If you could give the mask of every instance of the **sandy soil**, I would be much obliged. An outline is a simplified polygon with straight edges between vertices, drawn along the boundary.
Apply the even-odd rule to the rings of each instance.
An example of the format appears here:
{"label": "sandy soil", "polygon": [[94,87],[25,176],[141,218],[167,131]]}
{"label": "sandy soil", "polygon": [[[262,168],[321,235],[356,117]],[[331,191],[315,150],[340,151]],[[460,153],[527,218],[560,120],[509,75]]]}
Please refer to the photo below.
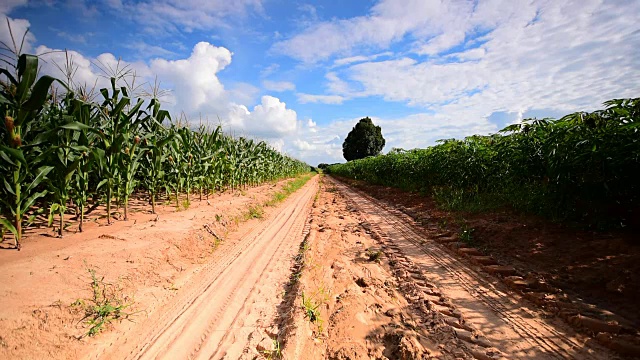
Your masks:
{"label": "sandy soil", "polygon": [[[455,235],[436,226],[425,226],[394,206],[328,177],[316,176],[279,206],[265,209],[264,217],[241,223],[234,222],[249,206],[266,202],[285,182],[247,190],[244,194],[222,194],[180,212],[163,207],[159,216],[136,212],[130,221],[104,226],[100,220],[85,231],[59,240],[32,233],[21,252],[0,251],[0,302],[0,358],[33,359],[276,359],[369,359],[390,360],[421,359],[613,359],[624,358],[609,348],[628,354],[634,349],[617,341],[630,329],[611,322],[592,323],[592,318],[573,313],[569,319],[599,331],[582,334],[540,303],[574,304],[563,298],[546,299],[559,294],[517,275],[516,268],[501,265],[493,258],[457,240]],[[95,272],[98,291],[117,304],[127,304],[121,320],[110,323],[95,337],[86,336],[89,326],[83,316],[94,295],[89,269]],[[542,298],[522,291],[521,284],[535,288]]]}
{"label": "sandy soil", "polygon": [[[409,193],[396,189],[365,184],[357,181],[345,180],[354,188],[364,191],[363,195],[376,204],[376,213],[382,207],[391,212],[414,232],[424,238],[417,243],[427,252],[438,258],[452,259],[463,262],[489,281],[492,287],[499,289],[498,298],[505,297],[499,292],[505,292],[520,304],[525,304],[536,316],[572,329],[581,334],[576,337],[596,348],[601,345],[612,349],[620,356],[631,358],[640,357],[640,340],[637,323],[638,305],[637,293],[640,289],[633,280],[640,256],[632,236],[624,232],[600,234],[557,225],[539,218],[509,213],[507,209],[497,212],[480,214],[448,213],[437,209],[432,200],[414,193]],[[472,230],[473,237],[471,241],[460,239],[461,225]],[[433,240],[440,246],[424,246],[430,244],[429,240]],[[480,287],[482,297],[487,292]],[[381,225],[378,219],[372,223]]]}
{"label": "sandy soil", "polygon": [[[257,246],[256,231],[267,231],[261,224],[271,224],[295,203],[304,209],[301,197],[304,192],[307,199],[314,186],[312,181],[292,199],[277,208],[265,208],[265,216],[269,221],[251,220],[238,226],[237,220],[249,206],[264,203],[288,181],[281,181],[240,192],[217,195],[201,202],[192,199],[190,209],[177,212],[171,205],[160,207],[156,216],[134,207],[129,221],[116,221],[112,226],[106,226],[106,220],[98,214],[86,224],[84,233],[68,232],[62,240],[51,237],[48,229],[31,230],[29,235],[24,241],[22,251],[0,250],[0,304],[0,359],[82,358],[91,352],[98,355],[113,350],[123,351],[128,347],[117,345],[127,339],[131,342],[141,342],[142,338],[128,336],[135,329],[171,309],[170,304],[181,301],[201,290],[199,286],[210,280],[241,253],[253,252],[247,263],[264,260],[255,258],[255,249],[275,245],[264,241]],[[106,331],[94,337],[85,336],[90,327],[84,319],[84,307],[92,305],[93,294],[89,269],[95,271],[101,287],[112,299],[112,304],[130,304],[122,313],[132,314],[127,321],[116,321],[105,327]],[[240,278],[249,277],[255,282],[255,274],[244,270],[238,273],[234,272],[235,279],[227,280],[228,284],[244,282]]]}
{"label": "sandy soil", "polygon": [[[303,269],[297,286],[293,286],[288,295],[292,310],[280,323],[284,333],[280,338],[285,359],[413,359],[432,358],[455,359],[503,359],[510,358],[533,359],[614,359],[619,357],[587,336],[575,332],[572,328],[557,318],[550,318],[533,304],[500,282],[498,278],[448,251],[435,240],[437,234],[420,231],[408,216],[342,184],[326,178],[326,189],[322,191],[313,215]],[[317,307],[317,314],[302,304],[302,294],[311,299],[311,308]]]}

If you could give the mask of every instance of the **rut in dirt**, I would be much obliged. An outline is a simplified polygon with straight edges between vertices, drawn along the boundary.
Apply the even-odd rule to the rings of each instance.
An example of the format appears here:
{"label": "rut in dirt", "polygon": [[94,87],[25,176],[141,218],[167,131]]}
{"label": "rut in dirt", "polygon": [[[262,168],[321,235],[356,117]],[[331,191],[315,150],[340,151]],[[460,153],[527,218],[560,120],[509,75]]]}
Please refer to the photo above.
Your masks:
{"label": "rut in dirt", "polygon": [[440,313],[445,322],[451,325],[457,336],[465,342],[475,358],[487,359],[506,358],[541,359],[613,359],[617,356],[585,336],[577,333],[559,319],[548,317],[525,299],[512,292],[497,279],[474,268],[446,251],[428,234],[418,230],[406,215],[332,178],[328,178],[354,207],[360,212],[363,222],[379,239],[386,254],[398,265],[396,276],[414,283],[413,297],[419,305]]}
{"label": "rut in dirt", "polygon": [[218,359],[223,358],[236,359],[247,353],[256,352],[249,348],[248,340],[254,330],[268,328],[276,315],[282,285],[288,278],[293,258],[303,238],[303,233],[317,187],[318,181],[316,177],[287,199],[276,214],[252,227],[235,243],[224,249],[218,249],[216,257],[175,297],[148,318],[142,321],[124,338],[120,338],[112,345],[96,351],[91,358],[124,359]]}

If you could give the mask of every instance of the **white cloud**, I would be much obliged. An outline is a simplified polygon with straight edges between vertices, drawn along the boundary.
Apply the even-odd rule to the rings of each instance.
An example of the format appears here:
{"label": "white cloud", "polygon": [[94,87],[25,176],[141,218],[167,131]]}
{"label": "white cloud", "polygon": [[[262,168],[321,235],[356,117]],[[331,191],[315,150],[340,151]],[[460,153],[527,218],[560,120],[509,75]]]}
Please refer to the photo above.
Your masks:
{"label": "white cloud", "polygon": [[347,65],[358,62],[372,61],[380,57],[387,56],[391,56],[394,54],[391,52],[382,52],[384,53],[375,54],[367,56],[361,55],[354,56],[341,58],[335,60],[332,66],[337,67]]}
{"label": "white cloud", "polygon": [[632,96],[640,79],[640,59],[635,54],[640,46],[640,26],[631,26],[630,13],[640,13],[640,3],[636,2],[627,6],[603,5],[596,1],[586,2],[575,5],[554,2],[521,8],[521,15],[503,22],[484,38],[486,42],[481,47],[455,54],[462,62],[443,62],[436,60],[418,61],[410,58],[357,64],[350,68],[347,76],[364,90],[357,92],[335,92],[344,96],[381,96],[390,101],[404,101],[412,105],[424,105],[436,110],[456,110],[473,107],[480,117],[499,110],[518,111],[536,108],[557,109],[571,111],[586,107],[591,108],[610,98]]}
{"label": "white cloud", "polygon": [[250,13],[265,14],[261,0],[239,0],[235,1],[219,0],[185,0],[177,2],[170,0],[145,0],[138,2],[126,2],[111,0],[107,3],[122,16],[129,18],[144,25],[147,31],[155,33],[191,32],[197,30],[209,30],[219,27],[230,27],[230,20],[246,18]]}
{"label": "white cloud", "polygon": [[345,97],[338,95],[317,95],[302,93],[297,93],[298,102],[303,104],[310,103],[338,104],[342,104],[345,99]]}
{"label": "white cloud", "polygon": [[458,23],[462,22],[465,14],[473,10],[473,3],[462,1],[416,0],[401,1],[389,0],[383,0],[374,5],[369,14],[348,19],[340,19],[324,22],[316,22],[301,33],[275,44],[272,50],[277,53],[281,53],[305,62],[310,63],[324,60],[336,54],[349,54],[355,48],[374,48],[379,49],[386,48],[394,42],[401,41],[408,33],[423,39],[444,33],[448,30],[455,30]]}
{"label": "white cloud", "polygon": [[262,83],[264,88],[271,91],[280,92],[287,91],[291,91],[295,90],[295,84],[291,82],[283,81],[276,81],[264,80]]}
{"label": "white cloud", "polygon": [[297,139],[296,138],[293,142],[293,146],[299,150],[304,151],[310,150],[314,150],[316,147],[308,142],[303,140]]}
{"label": "white cloud", "polygon": [[208,114],[222,114],[228,104],[224,87],[216,74],[231,63],[231,52],[224,47],[217,47],[205,42],[196,44],[189,58],[171,61],[159,58],[151,61],[149,69],[174,90],[172,94],[174,104],[192,116],[199,113]]}
{"label": "white cloud", "polygon": [[241,132],[246,132],[252,135],[263,138],[280,138],[284,136],[292,134],[297,129],[297,115],[295,111],[287,108],[285,103],[274,97],[270,96],[263,96],[261,100],[261,104],[255,106],[251,113],[244,105],[236,105],[234,104],[228,116],[229,121],[228,126],[230,130]]}

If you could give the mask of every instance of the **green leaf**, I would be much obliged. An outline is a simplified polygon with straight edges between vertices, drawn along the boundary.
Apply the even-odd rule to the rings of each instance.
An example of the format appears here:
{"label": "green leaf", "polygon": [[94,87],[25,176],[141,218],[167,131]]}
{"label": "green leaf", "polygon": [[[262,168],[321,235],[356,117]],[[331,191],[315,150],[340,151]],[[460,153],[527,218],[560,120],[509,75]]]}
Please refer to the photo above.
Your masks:
{"label": "green leaf", "polygon": [[11,83],[12,84],[17,86],[18,84],[17,80],[16,80],[10,72],[6,69],[0,69],[0,75],[4,75],[8,78]]}
{"label": "green leaf", "polygon": [[7,178],[3,178],[4,184],[7,191],[11,194],[15,196],[16,195],[14,191],[9,183],[6,179]]}
{"label": "green leaf", "polygon": [[39,111],[42,107],[48,96],[50,87],[53,82],[58,80],[50,76],[42,76],[36,83],[31,92],[31,95],[28,101],[24,104],[24,108],[31,111]]}
{"label": "green leaf", "polygon": [[102,186],[108,182],[108,179],[104,179],[102,180],[101,180],[98,184],[96,188],[96,190],[99,190]]}
{"label": "green leaf", "polygon": [[83,124],[79,122],[71,122],[60,126],[60,128],[69,130],[80,131],[85,131],[91,129],[91,127],[87,125]]}
{"label": "green leaf", "polygon": [[23,202],[22,206],[19,210],[21,215],[25,213],[30,208],[31,208],[37,199],[47,195],[48,191],[44,190],[45,191],[38,192],[32,195],[31,197],[27,198],[25,202]]}
{"label": "green leaf", "polygon": [[117,116],[124,108],[126,106],[130,103],[130,99],[126,97],[123,97],[116,106],[112,113],[114,115],[112,116]]}
{"label": "green leaf", "polygon": [[13,166],[17,166],[17,164],[11,160],[6,152],[2,151],[0,151],[0,158],[1,158],[11,165]]}
{"label": "green leaf", "polygon": [[48,218],[48,225],[49,227],[53,224],[54,218],[55,213],[59,210],[60,206],[59,204],[55,203],[51,205]]}
{"label": "green leaf", "polygon": [[24,54],[19,57],[18,64],[18,75],[20,81],[17,88],[16,95],[19,104],[21,104],[25,101],[31,87],[35,81],[37,75],[38,67],[38,58],[33,55]]}
{"label": "green leaf", "polygon": [[[15,166],[17,166],[16,161],[22,163],[26,168],[27,163],[22,150],[20,149],[9,148],[9,147],[2,145],[0,148],[0,156],[6,161],[10,163]],[[11,160],[9,157],[10,154]]]}
{"label": "green leaf", "polygon": [[0,223],[3,227],[7,229],[16,237],[18,236],[17,230],[16,229],[13,224],[6,219],[4,218],[0,218]]}
{"label": "green leaf", "polygon": [[0,104],[3,104],[8,105],[12,104],[11,101],[8,100],[4,95],[0,93]]}
{"label": "green leaf", "polygon": [[[51,166],[43,166],[37,170],[37,174],[35,178],[27,188],[26,191],[27,194],[31,192],[31,190],[35,189],[46,177],[50,171],[55,167]],[[46,195],[46,190],[45,193]]]}
{"label": "green leaf", "polygon": [[90,149],[86,146],[82,145],[72,145],[69,147],[77,152],[88,152],[89,150]]}

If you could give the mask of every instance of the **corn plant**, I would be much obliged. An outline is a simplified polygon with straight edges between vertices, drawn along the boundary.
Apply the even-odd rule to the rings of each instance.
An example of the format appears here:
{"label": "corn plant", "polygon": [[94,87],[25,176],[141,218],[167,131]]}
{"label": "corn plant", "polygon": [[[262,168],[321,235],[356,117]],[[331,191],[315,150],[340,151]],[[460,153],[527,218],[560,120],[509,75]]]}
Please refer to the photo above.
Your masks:
{"label": "corn plant", "polygon": [[143,141],[143,149],[144,155],[142,159],[143,164],[141,170],[142,174],[143,184],[149,194],[149,201],[152,207],[152,213],[156,214],[156,198],[158,193],[165,184],[165,175],[164,164],[167,159],[167,144],[173,140],[175,134],[168,131],[162,124],[165,119],[170,119],[169,112],[160,109],[160,102],[156,99],[151,99],[146,111],[150,112],[148,120],[144,122],[146,135]]}
{"label": "corn plant", "polygon": [[156,198],[162,191],[175,196],[176,204],[180,208],[180,196],[184,194],[188,203],[193,192],[199,191],[201,201],[205,193],[226,189],[234,190],[271,180],[295,175],[308,170],[308,165],[278,153],[262,142],[224,135],[220,126],[211,131],[204,126],[194,130],[183,123],[164,125],[171,117],[161,106],[156,96],[160,93],[157,85],[147,101],[140,99],[134,104],[131,99],[136,87],[126,77],[132,74],[125,69],[111,69],[110,88],[101,89],[102,100],[94,101],[93,90],[73,85],[74,68],[71,59],[61,68],[67,80],[56,88],[51,86],[56,79],[46,76],[37,79],[38,57],[21,54],[14,68],[0,69],[0,114],[4,119],[4,126],[0,126],[0,224],[2,237],[7,230],[14,234],[15,246],[19,248],[24,224],[32,221],[36,214],[48,209],[50,227],[56,216],[59,221],[58,235],[62,236],[65,225],[65,215],[74,207],[81,232],[86,212],[106,204],[108,225],[113,221],[112,202],[124,206],[124,219],[128,219],[129,198],[138,190],[148,191],[152,213],[156,211]]}
{"label": "corn plant", "polygon": [[39,186],[46,178],[53,168],[44,164],[40,149],[37,143],[30,144],[30,140],[35,140],[37,132],[32,130],[32,125],[40,120],[39,116],[47,99],[49,89],[55,79],[48,76],[42,76],[36,82],[38,67],[38,57],[24,54],[19,57],[16,67],[16,78],[6,69],[0,69],[0,74],[7,78],[7,82],[2,84],[2,89],[0,93],[0,115],[4,120],[5,136],[0,147],[0,172],[2,176],[2,190],[0,202],[3,217],[0,222],[4,227],[14,234],[15,247],[19,249],[23,231],[23,223],[25,215],[38,199],[46,195],[48,191]]}
{"label": "corn plant", "polygon": [[[106,186],[107,223],[111,224],[111,205],[114,188],[121,185],[122,171],[125,170],[125,193],[127,189],[127,184],[133,181],[132,171],[134,166],[134,161],[139,161],[134,157],[131,146],[137,147],[135,131],[142,120],[138,117],[133,120],[143,103],[140,99],[134,107],[128,108],[130,101],[125,87],[117,88],[116,83],[116,78],[111,78],[111,94],[108,89],[100,89],[105,101],[100,105],[101,111],[101,122],[99,126],[99,139],[96,155],[100,170],[101,180],[97,187],[99,190],[102,186]],[[125,200],[129,199],[125,195]]]}
{"label": "corn plant", "polygon": [[64,227],[64,215],[67,209],[67,204],[71,197],[76,174],[81,164],[86,165],[89,151],[86,140],[90,127],[80,122],[76,122],[73,114],[74,110],[70,103],[73,102],[72,93],[67,96],[66,108],[61,108],[54,104],[48,115],[50,129],[40,136],[46,139],[48,147],[45,152],[48,165],[52,165],[53,169],[49,176],[48,187],[53,199],[49,213],[49,227],[53,223],[55,214],[59,215],[59,223],[58,236],[62,238]]}

